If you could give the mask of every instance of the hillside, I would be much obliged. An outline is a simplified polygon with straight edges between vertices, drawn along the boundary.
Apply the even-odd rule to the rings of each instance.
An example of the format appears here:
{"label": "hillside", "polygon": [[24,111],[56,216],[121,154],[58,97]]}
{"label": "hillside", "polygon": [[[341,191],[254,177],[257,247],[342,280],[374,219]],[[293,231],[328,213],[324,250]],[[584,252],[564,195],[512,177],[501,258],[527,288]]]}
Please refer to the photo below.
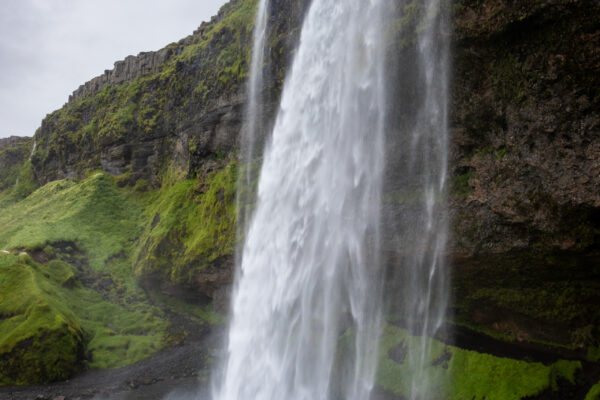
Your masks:
{"label": "hillside", "polygon": [[[0,385],[27,385],[67,379],[84,370],[121,367],[135,363],[194,336],[189,330],[217,331],[228,310],[236,244],[236,181],[241,168],[238,160],[256,0],[230,0],[210,22],[204,23],[191,35],[160,50],[117,62],[114,69],[81,85],[62,108],[48,115],[32,138],[0,138],[0,251],[0,320]],[[442,374],[459,374],[452,392],[455,399],[596,398],[600,374],[600,73],[600,7],[597,2],[564,0],[483,2],[462,0],[449,4],[454,15],[452,61],[450,191],[451,233],[448,257],[452,266],[454,307],[447,323],[458,331],[457,338],[436,338],[440,358],[430,362]],[[300,25],[309,1],[272,0],[268,34],[269,56],[264,66],[268,79],[264,89],[266,126],[272,121],[286,72],[298,41]],[[397,120],[390,123],[383,217],[395,222],[416,196],[403,190],[404,177],[398,175],[404,144],[393,139],[406,121]],[[390,315],[380,359],[379,394],[384,398],[400,398],[406,389],[388,375],[402,370],[402,347],[410,345],[410,337]],[[398,46],[388,49],[407,64],[388,66],[393,75],[410,72],[415,50],[412,38],[417,14],[423,12],[417,1],[404,3],[389,26]],[[400,263],[403,244],[392,227],[384,234],[385,262],[392,272]],[[410,106],[415,87],[391,87],[393,108]]]}

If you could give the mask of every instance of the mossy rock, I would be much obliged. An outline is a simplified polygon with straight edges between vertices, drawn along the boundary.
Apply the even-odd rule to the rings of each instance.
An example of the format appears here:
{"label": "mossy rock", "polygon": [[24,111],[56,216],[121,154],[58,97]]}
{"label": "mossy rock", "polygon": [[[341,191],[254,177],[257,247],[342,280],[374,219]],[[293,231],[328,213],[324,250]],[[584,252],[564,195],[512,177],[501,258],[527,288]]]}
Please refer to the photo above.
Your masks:
{"label": "mossy rock", "polygon": [[66,270],[56,270],[53,275],[45,274],[37,270],[37,265],[27,256],[0,255],[0,385],[26,385],[67,379],[81,367],[84,356],[84,334],[75,320],[61,309],[64,305],[60,303],[60,299],[52,297],[51,289],[71,272]]}
{"label": "mossy rock", "polygon": [[139,250],[135,267],[137,274],[142,277],[157,276],[176,284],[189,284],[194,282],[195,275],[212,265],[218,265],[221,259],[233,256],[235,241],[236,217],[235,208],[237,173],[237,161],[230,161],[225,166],[196,179],[188,179],[164,185],[159,192],[147,196],[149,203],[146,209],[146,224],[139,240]]}
{"label": "mossy rock", "polygon": [[[389,394],[388,398],[405,398],[416,395],[420,398],[454,400],[518,400],[538,395],[544,392],[558,394],[559,385],[577,385],[576,377],[582,366],[580,361],[559,360],[549,365],[533,362],[495,356],[448,345],[434,339],[411,336],[407,331],[394,326],[389,325],[384,329],[379,352],[379,366],[376,382],[379,387]],[[414,370],[414,364],[406,360],[417,360],[422,356],[422,371]],[[414,382],[428,382],[431,384],[412,386]],[[397,348],[404,354],[399,360]]]}

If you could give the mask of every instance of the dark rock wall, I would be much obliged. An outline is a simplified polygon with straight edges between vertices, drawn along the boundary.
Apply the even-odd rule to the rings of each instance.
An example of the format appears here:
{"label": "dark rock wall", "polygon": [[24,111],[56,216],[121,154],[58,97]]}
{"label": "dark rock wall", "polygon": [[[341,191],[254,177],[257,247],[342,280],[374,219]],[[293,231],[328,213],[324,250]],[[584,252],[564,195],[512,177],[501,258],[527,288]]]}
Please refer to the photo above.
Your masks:
{"label": "dark rock wall", "polygon": [[541,340],[581,347],[600,344],[600,317],[597,309],[598,299],[600,234],[600,4],[596,1],[461,1],[456,4],[452,109],[451,194],[453,271],[454,309],[458,321],[475,324],[520,340]]}
{"label": "dark rock wall", "polygon": [[454,174],[452,207],[455,223],[454,250],[465,253],[500,252],[534,247],[546,251],[553,249],[580,250],[597,245],[598,217],[600,210],[600,50],[600,5],[594,1],[496,2],[462,2],[456,16],[455,66],[453,97],[453,144],[451,164]]}

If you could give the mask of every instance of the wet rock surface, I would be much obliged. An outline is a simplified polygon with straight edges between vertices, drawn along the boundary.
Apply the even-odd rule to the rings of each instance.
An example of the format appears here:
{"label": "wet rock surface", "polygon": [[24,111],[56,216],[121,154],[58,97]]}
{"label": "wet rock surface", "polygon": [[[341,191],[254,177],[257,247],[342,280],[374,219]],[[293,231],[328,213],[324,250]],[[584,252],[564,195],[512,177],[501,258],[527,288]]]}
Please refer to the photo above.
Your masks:
{"label": "wet rock surface", "polygon": [[452,206],[454,230],[452,246],[456,251],[467,253],[497,253],[529,248],[536,251],[563,250],[583,250],[597,246],[600,205],[600,96],[597,70],[600,60],[600,7],[595,1],[504,2],[500,1],[481,3],[465,1],[456,17],[456,43],[453,91],[453,143],[451,165],[454,176]]}

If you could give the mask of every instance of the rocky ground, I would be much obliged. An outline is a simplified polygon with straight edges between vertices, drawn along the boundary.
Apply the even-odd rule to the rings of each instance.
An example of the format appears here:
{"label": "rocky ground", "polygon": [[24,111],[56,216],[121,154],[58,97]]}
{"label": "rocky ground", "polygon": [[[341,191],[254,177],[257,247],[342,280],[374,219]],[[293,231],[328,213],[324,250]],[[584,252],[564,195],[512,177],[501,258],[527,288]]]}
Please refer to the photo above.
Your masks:
{"label": "rocky ground", "polygon": [[103,400],[143,400],[164,399],[208,398],[210,371],[208,361],[210,357],[209,349],[218,348],[218,338],[223,336],[221,328],[208,335],[201,326],[197,326],[199,334],[191,335],[186,341],[175,347],[166,348],[151,358],[123,368],[111,370],[89,370],[67,381],[40,386],[0,388],[0,400],[82,400],[86,399]]}

